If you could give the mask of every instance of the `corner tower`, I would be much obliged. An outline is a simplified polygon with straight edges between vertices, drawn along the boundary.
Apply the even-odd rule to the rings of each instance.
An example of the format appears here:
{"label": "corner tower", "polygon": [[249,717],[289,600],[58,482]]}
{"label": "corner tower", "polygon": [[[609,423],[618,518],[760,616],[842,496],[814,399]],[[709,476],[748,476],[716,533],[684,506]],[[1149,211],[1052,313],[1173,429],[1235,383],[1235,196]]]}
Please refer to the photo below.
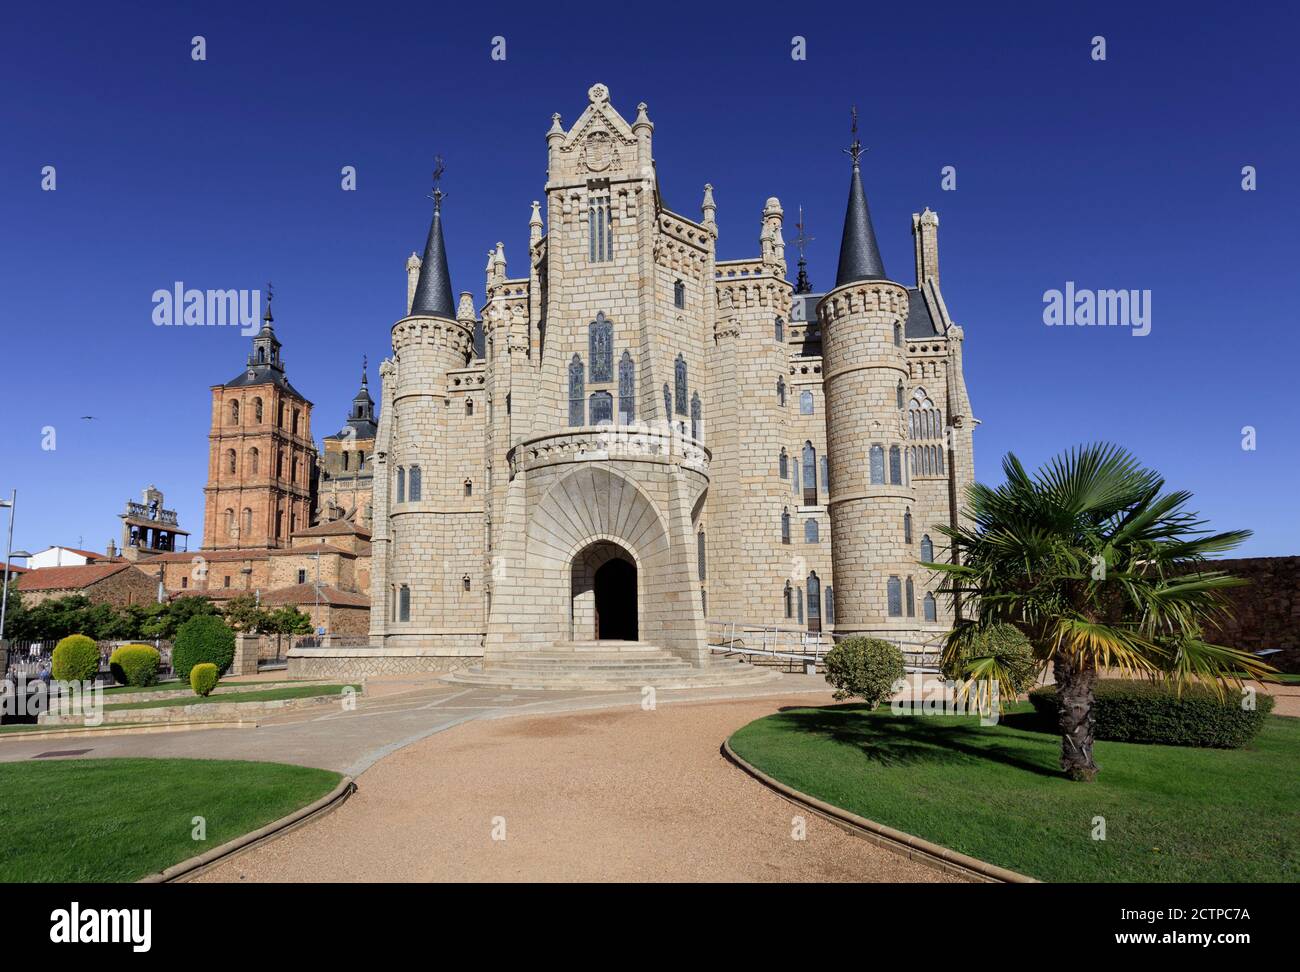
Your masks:
{"label": "corner tower", "polygon": [[903,610],[908,578],[917,574],[916,557],[906,540],[905,520],[915,499],[909,475],[903,400],[909,370],[904,335],[909,309],[908,289],[886,277],[862,183],[855,111],[851,178],[835,288],[816,307],[822,334],[829,466],[834,488],[829,504],[836,600],[835,630],[839,635],[876,635],[904,641],[918,621]]}
{"label": "corner tower", "polygon": [[479,597],[463,588],[462,578],[481,573],[483,550],[471,540],[478,534],[483,509],[465,494],[463,466],[473,455],[465,448],[466,432],[450,393],[451,373],[466,367],[473,353],[473,320],[457,320],[442,229],[440,166],[435,173],[434,209],[424,252],[410,296],[409,313],[392,326],[393,357],[382,365],[382,404],[374,454],[373,561],[371,636],[383,638],[386,646],[430,649],[448,655],[481,653],[482,615]]}

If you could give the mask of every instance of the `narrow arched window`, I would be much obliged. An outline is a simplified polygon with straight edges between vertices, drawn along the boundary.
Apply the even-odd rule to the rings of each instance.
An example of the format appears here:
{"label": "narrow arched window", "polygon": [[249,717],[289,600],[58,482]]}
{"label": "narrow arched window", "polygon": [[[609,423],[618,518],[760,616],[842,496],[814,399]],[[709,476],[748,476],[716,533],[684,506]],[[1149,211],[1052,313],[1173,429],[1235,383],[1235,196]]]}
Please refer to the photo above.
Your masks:
{"label": "narrow arched window", "polygon": [[779,473],[779,477],[783,479],[787,479],[789,474],[788,463],[788,455],[787,450],[783,447],[780,453],[778,463]]}
{"label": "narrow arched window", "polygon": [[944,475],[944,459],[943,448],[940,446],[935,446],[936,473],[939,475]]}
{"label": "narrow arched window", "polygon": [[889,576],[887,583],[888,615],[892,617],[902,617],[902,587],[900,578],[896,576]]}
{"label": "narrow arched window", "polygon": [[800,463],[796,461],[793,465],[792,476],[792,490],[793,494],[797,499],[800,495]]}
{"label": "narrow arched window", "polygon": [[589,353],[590,379],[593,383],[611,381],[613,377],[613,325],[601,311],[589,325]]}
{"label": "narrow arched window", "polygon": [[927,593],[923,601],[924,620],[933,622],[937,620],[937,606],[933,594]]}
{"label": "narrow arched window", "polygon": [[422,492],[422,482],[421,469],[419,465],[412,465],[409,470],[409,478],[408,482],[409,490],[409,501],[417,501],[421,500]]}
{"label": "narrow arched window", "polygon": [[350,463],[350,452],[344,449],[341,454],[341,463],[343,471],[348,471]]}
{"label": "narrow arched window", "polygon": [[263,400],[259,397],[254,397],[254,419],[257,424],[261,424],[263,421]]}
{"label": "narrow arched window", "polygon": [[405,502],[406,492],[406,473],[404,467],[398,465],[397,469],[396,502],[401,503]]}
{"label": "narrow arched window", "polygon": [[934,552],[932,540],[928,534],[923,536],[920,546],[920,561],[923,563],[930,563],[934,562]]}
{"label": "narrow arched window", "polygon": [[505,397],[506,409],[506,414],[511,416],[512,412],[512,394],[508,392]]}
{"label": "narrow arched window", "polygon": [[610,216],[609,199],[605,196],[595,196],[590,199],[588,212],[589,232],[589,255],[591,262],[606,262],[612,259],[611,221]]}
{"label": "narrow arched window", "polygon": [[698,392],[692,393],[691,404],[691,437],[697,440],[701,439],[702,406]]}
{"label": "narrow arched window", "polygon": [[278,450],[276,454],[276,472],[275,474],[277,479],[283,478],[284,474],[284,455],[282,450]]}
{"label": "narrow arched window", "polygon": [[825,593],[825,619],[828,624],[833,624],[835,621],[833,590],[833,586],[827,585]]}
{"label": "narrow arched window", "polygon": [[784,587],[783,592],[784,616],[788,619],[793,617],[793,592],[791,584],[787,581]]}
{"label": "narrow arched window", "polygon": [[570,362],[568,369],[569,403],[569,411],[568,422],[570,426],[580,426],[584,424],[585,389],[584,368],[581,356],[575,353]]}
{"label": "narrow arched window", "polygon": [[675,392],[675,412],[683,416],[687,416],[687,366],[683,355],[679,353],[676,358],[674,368]]}
{"label": "narrow arched window", "polygon": [[609,391],[598,391],[592,393],[590,397],[590,413],[589,420],[591,425],[607,425],[613,423],[613,397]]}
{"label": "narrow arched window", "polygon": [[808,610],[808,627],[810,631],[817,632],[821,631],[821,604],[820,581],[815,571],[809,574],[806,581]]}
{"label": "narrow arched window", "polygon": [[294,457],[291,461],[291,472],[290,481],[295,483],[298,482],[298,458]]}
{"label": "narrow arched window", "polygon": [[901,379],[896,387],[896,407],[900,409],[904,408],[905,389]]}
{"label": "narrow arched window", "polygon": [[698,579],[702,581],[706,580],[706,538],[704,530],[700,530],[697,535],[697,561]]}
{"label": "narrow arched window", "polygon": [[669,385],[665,382],[663,386],[663,396],[665,412],[664,418],[666,423],[670,423],[672,414],[672,397]]}
{"label": "narrow arched window", "polygon": [[912,544],[912,517],[910,510],[906,510],[903,522],[905,544]]}
{"label": "narrow arched window", "polygon": [[406,622],[410,620],[411,598],[410,589],[408,585],[404,584],[399,587],[398,612],[398,621]]}
{"label": "narrow arched window", "polygon": [[906,615],[909,617],[915,617],[914,590],[914,585],[913,578],[909,576],[906,580],[905,585],[905,593]]}
{"label": "narrow arched window", "polygon": [[465,411],[466,416],[472,416],[474,413],[474,401],[470,398],[466,398]]}
{"label": "narrow arched window", "polygon": [[884,484],[885,480],[884,475],[884,451],[882,446],[877,444],[870,447],[869,456],[869,462],[870,484]]}
{"label": "narrow arched window", "polygon": [[902,346],[902,333],[903,333],[901,324],[895,323],[893,326],[893,341],[896,346]]}
{"label": "narrow arched window", "polygon": [[235,526],[236,524],[234,510],[228,507],[224,512],[225,530],[228,536],[233,537],[236,535]]}
{"label": "narrow arched window", "polygon": [[803,505],[816,505],[818,501],[817,494],[817,462],[816,451],[810,441],[806,441],[802,451]]}
{"label": "narrow arched window", "polygon": [[635,419],[636,410],[635,403],[635,368],[633,360],[629,352],[625,350],[621,356],[618,370],[619,414],[619,421],[624,424],[631,424]]}
{"label": "narrow arched window", "polygon": [[244,533],[246,537],[251,536],[253,528],[253,514],[251,508],[245,507],[242,512],[243,526]]}
{"label": "narrow arched window", "polygon": [[821,466],[822,490],[829,495],[830,489],[830,481],[828,459],[827,455],[823,455],[820,460]]}
{"label": "narrow arched window", "polygon": [[674,304],[676,308],[685,308],[685,286],[682,280],[679,279],[674,282]]}
{"label": "narrow arched window", "polygon": [[796,619],[799,624],[803,624],[805,620],[804,613],[804,604],[802,587],[795,587],[796,614]]}
{"label": "narrow arched window", "polygon": [[774,331],[774,340],[778,343],[784,343],[784,320],[780,317],[775,318]]}
{"label": "narrow arched window", "polygon": [[296,408],[292,410],[292,423],[291,428],[292,434],[298,434],[299,428],[300,411]]}
{"label": "narrow arched window", "polygon": [[237,459],[235,449],[229,449],[226,454],[227,462],[227,469],[229,474],[235,474],[237,470]]}
{"label": "narrow arched window", "polygon": [[791,544],[791,520],[788,508],[783,508],[781,519],[781,538],[783,544]]}
{"label": "narrow arched window", "polygon": [[902,483],[901,461],[901,455],[900,448],[896,445],[890,447],[889,454],[890,484],[899,485]]}
{"label": "narrow arched window", "polygon": [[465,497],[472,497],[473,493],[473,485],[472,480],[466,479],[463,484],[463,493]]}
{"label": "narrow arched window", "polygon": [[238,399],[231,402],[229,421],[229,424],[238,425],[240,418],[240,407]]}
{"label": "narrow arched window", "polygon": [[800,414],[805,415],[810,415],[814,414],[814,400],[813,393],[809,390],[805,390],[800,393]]}
{"label": "narrow arched window", "polygon": [[804,525],[805,543],[815,544],[819,542],[819,529],[818,522],[814,519],[807,519]]}
{"label": "narrow arched window", "polygon": [[786,404],[786,386],[783,377],[779,377],[776,385],[777,399],[780,407],[784,407]]}

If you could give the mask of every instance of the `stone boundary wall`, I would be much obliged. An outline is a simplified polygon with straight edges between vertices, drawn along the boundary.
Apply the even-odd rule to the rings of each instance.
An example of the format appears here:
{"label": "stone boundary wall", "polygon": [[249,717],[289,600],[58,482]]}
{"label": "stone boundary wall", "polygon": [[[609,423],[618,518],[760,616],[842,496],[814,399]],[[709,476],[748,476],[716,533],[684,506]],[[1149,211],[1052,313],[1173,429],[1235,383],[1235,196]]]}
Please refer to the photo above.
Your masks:
{"label": "stone boundary wall", "polygon": [[1266,649],[1282,649],[1281,653],[1265,657],[1269,663],[1285,672],[1300,673],[1300,556],[1243,558],[1212,561],[1209,566],[1249,581],[1249,585],[1227,591],[1232,616],[1206,633],[1208,641],[1253,652]]}

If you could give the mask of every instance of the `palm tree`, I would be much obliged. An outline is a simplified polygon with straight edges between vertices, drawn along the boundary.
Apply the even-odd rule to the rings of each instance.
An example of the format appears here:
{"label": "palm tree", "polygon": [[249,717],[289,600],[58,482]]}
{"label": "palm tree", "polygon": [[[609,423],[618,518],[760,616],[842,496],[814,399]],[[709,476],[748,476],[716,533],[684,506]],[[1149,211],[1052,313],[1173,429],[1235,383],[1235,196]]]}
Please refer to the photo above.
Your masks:
{"label": "palm tree", "polygon": [[[967,489],[965,523],[937,528],[951,540],[954,562],[925,565],[947,575],[940,590],[952,599],[958,619],[945,642],[944,661],[956,660],[984,627],[1009,621],[1027,634],[1040,667],[1052,665],[1060,703],[1061,767],[1072,780],[1092,780],[1099,769],[1093,759],[1093,699],[1098,671],[1112,668],[1124,674],[1168,679],[1180,686],[1194,680],[1208,680],[1221,692],[1226,681],[1240,684],[1240,673],[1256,677],[1273,670],[1246,652],[1204,642],[1201,627],[1225,611],[1224,590],[1246,582],[1206,567],[1206,557],[1230,550],[1250,536],[1250,531],[1210,533],[1196,514],[1183,510],[1192,495],[1186,491],[1164,492],[1164,480],[1118,446],[1103,443],[1076,448],[1055,458],[1031,477],[1013,453],[1003,459],[1005,483],[995,489],[977,483]],[[969,678],[1009,681],[994,658],[973,658],[966,668]],[[963,605],[974,617],[961,618]]]}

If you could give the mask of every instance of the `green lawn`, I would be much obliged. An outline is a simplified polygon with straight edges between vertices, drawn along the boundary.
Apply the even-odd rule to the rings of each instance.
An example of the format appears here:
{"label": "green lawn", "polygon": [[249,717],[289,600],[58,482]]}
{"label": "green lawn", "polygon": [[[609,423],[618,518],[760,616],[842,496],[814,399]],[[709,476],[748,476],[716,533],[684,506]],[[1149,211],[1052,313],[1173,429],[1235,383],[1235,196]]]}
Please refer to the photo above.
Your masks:
{"label": "green lawn", "polygon": [[[976,717],[892,715],[887,707],[871,713],[856,705],[792,709],[753,722],[735,733],[730,744],[741,757],[787,785],[857,814],[995,864],[1047,881],[1276,882],[1300,880],[1300,720],[1272,716],[1252,746],[1235,751],[1099,742],[1094,752],[1101,771],[1095,784],[1069,782],[1059,774],[1059,738],[1046,731],[1022,702],[995,727],[980,727]],[[1092,840],[1093,819],[1105,817],[1106,840]]]}
{"label": "green lawn", "polygon": [[[342,778],[330,771],[263,762],[168,759],[84,759],[0,763],[0,794],[5,794],[0,815],[0,882],[100,882],[131,881],[162,870],[277,819],[327,794]],[[198,841],[192,837],[196,815],[206,819],[206,840]]]}
{"label": "green lawn", "polygon": [[[143,693],[159,691],[191,691],[189,683],[178,680],[171,680],[140,687],[119,685],[104,689],[104,696],[109,697],[115,694],[126,694]],[[249,686],[275,686],[289,684],[301,684],[301,682],[281,681],[268,681],[255,682],[219,684],[218,689],[228,689]]]}
{"label": "green lawn", "polygon": [[[181,706],[199,704],[270,701],[288,699],[299,699],[340,694],[348,685],[288,685],[279,688],[214,694],[204,697],[198,695],[125,703],[105,704],[104,711],[129,710]],[[354,690],[360,687],[353,685]]]}

